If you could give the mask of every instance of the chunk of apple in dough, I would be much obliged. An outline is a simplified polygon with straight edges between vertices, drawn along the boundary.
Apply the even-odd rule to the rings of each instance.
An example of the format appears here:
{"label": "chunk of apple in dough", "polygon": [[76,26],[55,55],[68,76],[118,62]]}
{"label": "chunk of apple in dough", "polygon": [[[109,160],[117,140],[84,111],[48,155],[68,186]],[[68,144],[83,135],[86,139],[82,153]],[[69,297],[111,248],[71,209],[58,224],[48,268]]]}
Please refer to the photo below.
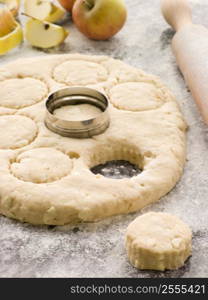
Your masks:
{"label": "chunk of apple in dough", "polygon": [[67,30],[60,26],[44,21],[39,20],[34,18],[30,18],[26,24],[25,31],[25,36],[28,42],[33,46],[46,49],[47,48],[49,48],[57,46],[63,42],[65,40],[69,33]]}
{"label": "chunk of apple in dough", "polygon": [[37,19],[46,21],[51,22],[53,23],[61,20],[65,14],[65,12],[62,8],[55,5],[51,2],[47,0],[25,0],[24,5],[25,14],[26,14]]}

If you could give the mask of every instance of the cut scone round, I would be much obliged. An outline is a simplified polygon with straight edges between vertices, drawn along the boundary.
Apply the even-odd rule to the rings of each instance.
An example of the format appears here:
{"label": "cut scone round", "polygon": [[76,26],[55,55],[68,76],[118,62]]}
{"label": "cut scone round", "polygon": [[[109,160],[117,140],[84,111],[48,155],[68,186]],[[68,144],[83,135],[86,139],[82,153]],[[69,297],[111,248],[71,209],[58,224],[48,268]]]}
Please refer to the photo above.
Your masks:
{"label": "cut scone round", "polygon": [[191,249],[192,233],[189,227],[177,217],[166,213],[150,212],[138,217],[128,226],[126,234],[126,242],[125,240],[127,254],[132,265],[137,268],[142,269],[148,269],[164,271],[166,269],[175,269],[180,268],[191,254]]}

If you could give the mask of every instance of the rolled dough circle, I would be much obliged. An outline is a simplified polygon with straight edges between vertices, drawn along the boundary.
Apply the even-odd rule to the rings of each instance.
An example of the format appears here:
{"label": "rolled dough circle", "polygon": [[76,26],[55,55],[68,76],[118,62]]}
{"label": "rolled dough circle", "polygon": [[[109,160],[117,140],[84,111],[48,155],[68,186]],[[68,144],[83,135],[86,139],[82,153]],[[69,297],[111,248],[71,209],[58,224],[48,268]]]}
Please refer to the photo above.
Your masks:
{"label": "rolled dough circle", "polygon": [[14,176],[23,181],[27,181],[35,183],[45,183],[54,181],[59,180],[63,177],[68,176],[72,168],[72,162],[69,157],[61,152],[56,150],[52,148],[37,148],[22,153],[17,157],[15,161],[11,166],[11,171]]}
{"label": "rolled dough circle", "polygon": [[33,105],[41,101],[47,96],[48,92],[47,87],[44,82],[38,79],[27,77],[23,78],[13,78],[7,79],[1,82],[0,83],[0,93],[1,97],[0,102],[0,106],[2,106],[8,108],[17,109]]}
{"label": "rolled dough circle", "polygon": [[164,102],[163,96],[160,90],[151,83],[141,82],[129,82],[123,83],[115,86],[109,92],[112,104],[117,108],[120,109],[132,111],[141,111],[155,109],[161,106]]}
{"label": "rolled dough circle", "polygon": [[[109,127],[104,133],[90,139],[77,139],[62,137],[48,130],[44,125],[45,109],[43,102],[31,106],[37,100],[36,93],[36,88],[31,81],[30,92],[25,98],[24,89],[19,89],[15,80],[10,86],[10,95],[19,95],[11,106],[19,108],[14,115],[7,116],[4,114],[14,112],[1,106],[1,100],[5,95],[0,88],[0,213],[6,216],[34,224],[47,224],[62,225],[82,221],[95,221],[109,216],[136,211],[153,202],[158,200],[173,188],[182,174],[185,161],[186,125],[174,97],[167,87],[163,85],[157,77],[147,74],[120,61],[104,56],[90,56],[78,54],[68,54],[18,60],[0,68],[1,82],[7,83],[8,78],[16,78],[18,73],[28,75],[31,79],[41,78],[47,87],[49,93],[64,85],[75,86],[79,85],[92,87],[101,91],[109,97],[110,106],[109,111],[111,122]],[[134,177],[118,179],[110,178],[91,172],[91,168],[112,160],[125,160],[139,167],[142,172]],[[39,90],[38,95],[44,97],[45,89],[41,84],[42,95]],[[77,109],[73,110],[74,118],[77,113]],[[26,106],[26,99],[30,105]]]}
{"label": "rolled dough circle", "polygon": [[88,120],[97,117],[101,112],[101,110],[95,106],[88,104],[82,104],[78,105],[71,105],[63,106],[59,108],[54,111],[54,115],[63,120],[76,121]]}
{"label": "rolled dough circle", "polygon": [[38,130],[36,125],[34,121],[29,118],[24,116],[12,115],[9,115],[5,116],[0,116],[0,149],[15,149],[23,147],[27,145],[32,142],[35,138]]}
{"label": "rolled dough circle", "polygon": [[150,269],[163,271],[166,269],[176,269],[182,266],[186,260],[191,254],[191,245],[192,235],[191,230],[188,225],[187,225],[177,217],[166,213],[150,212],[138,217],[128,226],[126,234],[126,248],[129,259],[132,265],[140,269]]}
{"label": "rolled dough circle", "polygon": [[79,60],[75,60],[73,61],[67,61],[62,64],[57,66],[54,70],[53,75],[55,80],[59,82],[65,83],[71,85],[80,85],[95,84],[98,82],[103,81],[107,79],[107,72],[105,68],[100,65],[96,63],[87,61]]}

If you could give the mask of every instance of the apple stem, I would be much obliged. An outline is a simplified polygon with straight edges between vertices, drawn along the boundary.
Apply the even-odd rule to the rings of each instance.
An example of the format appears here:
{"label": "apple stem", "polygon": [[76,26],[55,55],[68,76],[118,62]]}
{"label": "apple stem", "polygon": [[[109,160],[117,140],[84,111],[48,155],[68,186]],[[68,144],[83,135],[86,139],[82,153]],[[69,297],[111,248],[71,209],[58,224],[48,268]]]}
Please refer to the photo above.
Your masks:
{"label": "apple stem", "polygon": [[41,0],[36,3],[39,5],[41,5],[43,3],[49,3],[51,1],[45,0]]}
{"label": "apple stem", "polygon": [[94,5],[91,3],[90,3],[86,0],[82,1],[84,2],[86,6],[90,9],[93,8]]}

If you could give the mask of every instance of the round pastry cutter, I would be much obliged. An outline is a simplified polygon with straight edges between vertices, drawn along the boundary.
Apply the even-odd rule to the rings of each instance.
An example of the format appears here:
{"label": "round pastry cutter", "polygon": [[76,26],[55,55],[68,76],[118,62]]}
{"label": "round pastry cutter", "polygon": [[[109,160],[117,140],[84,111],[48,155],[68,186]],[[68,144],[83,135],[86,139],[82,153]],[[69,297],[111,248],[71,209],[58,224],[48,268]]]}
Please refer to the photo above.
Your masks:
{"label": "round pastry cutter", "polygon": [[[48,129],[62,136],[70,137],[75,138],[89,138],[95,135],[101,134],[109,127],[110,121],[108,110],[109,103],[107,97],[102,93],[94,89],[83,87],[70,87],[61,89],[49,95],[49,96],[46,102],[46,108],[45,123]],[[75,121],[65,120],[53,114],[55,110],[61,107],[71,105],[79,105],[81,104],[89,104],[99,108],[100,112],[96,117],[79,121]]]}

